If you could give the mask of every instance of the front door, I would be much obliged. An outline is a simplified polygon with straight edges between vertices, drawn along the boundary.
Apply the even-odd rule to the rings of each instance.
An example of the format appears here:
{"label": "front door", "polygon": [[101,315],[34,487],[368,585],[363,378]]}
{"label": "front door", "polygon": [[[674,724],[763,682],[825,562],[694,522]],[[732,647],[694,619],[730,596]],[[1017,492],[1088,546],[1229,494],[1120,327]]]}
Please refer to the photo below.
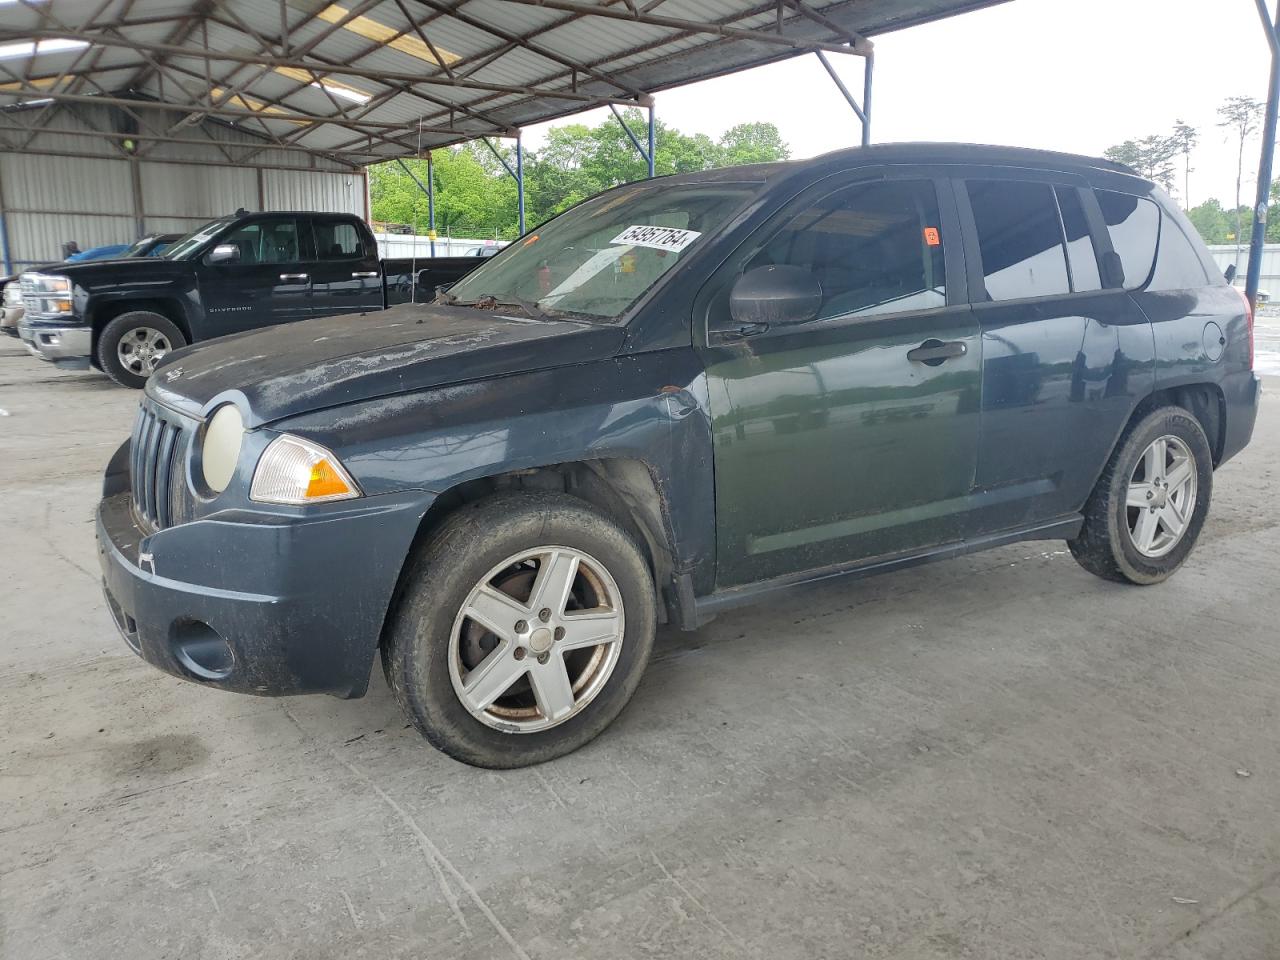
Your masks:
{"label": "front door", "polygon": [[316,215],[312,219],[316,260],[310,267],[312,287],[310,312],[312,316],[336,315],[382,309],[384,303],[381,267],[376,248],[366,249],[369,242],[349,219]]}
{"label": "front door", "polygon": [[293,216],[264,216],[242,224],[217,241],[217,245],[233,245],[239,249],[239,259],[234,262],[214,264],[202,263],[196,270],[209,338],[307,318],[311,283],[300,224]]}
{"label": "front door", "polygon": [[[974,481],[978,437],[981,343],[966,293],[960,241],[950,184],[929,179],[883,179],[811,189],[750,239],[711,282],[706,355],[714,438],[719,587],[930,547],[959,539],[959,523]],[[790,264],[811,270],[824,291],[818,318],[805,324],[746,331],[736,329],[728,312],[728,289],[742,272],[767,264]]]}

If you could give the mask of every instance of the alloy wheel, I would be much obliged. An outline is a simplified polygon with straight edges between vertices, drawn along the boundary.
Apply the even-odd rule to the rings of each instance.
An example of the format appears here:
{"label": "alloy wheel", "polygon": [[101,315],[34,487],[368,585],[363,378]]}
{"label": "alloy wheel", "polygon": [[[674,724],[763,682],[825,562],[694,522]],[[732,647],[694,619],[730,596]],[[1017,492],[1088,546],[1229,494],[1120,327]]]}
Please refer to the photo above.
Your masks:
{"label": "alloy wheel", "polygon": [[117,356],[122,367],[130,372],[140,376],[149,376],[155,369],[159,362],[172,348],[170,341],[162,332],[150,327],[136,327],[125,333],[117,343]]}
{"label": "alloy wheel", "polygon": [[1180,542],[1190,523],[1196,507],[1198,482],[1195,459],[1187,444],[1176,436],[1166,435],[1155,439],[1142,454],[1130,477],[1126,498],[1127,530],[1134,546],[1144,557],[1155,558],[1166,555]]}
{"label": "alloy wheel", "polygon": [[619,588],[605,567],[585,552],[562,546],[544,546],[513,555],[491,569],[471,591],[454,621],[448,650],[450,676],[455,693],[471,715],[492,728],[512,733],[534,733],[560,724],[581,712],[604,688],[618,661],[625,629],[623,605]]}

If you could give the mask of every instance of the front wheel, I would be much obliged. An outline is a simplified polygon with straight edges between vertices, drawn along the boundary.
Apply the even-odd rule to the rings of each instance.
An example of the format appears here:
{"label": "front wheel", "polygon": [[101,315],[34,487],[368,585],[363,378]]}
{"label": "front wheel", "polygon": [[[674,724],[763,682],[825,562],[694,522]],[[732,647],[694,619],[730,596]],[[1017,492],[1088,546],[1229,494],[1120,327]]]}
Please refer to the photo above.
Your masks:
{"label": "front wheel", "polygon": [[459,508],[427,539],[411,562],[382,650],[384,668],[391,690],[418,730],[436,747],[459,760],[481,767],[509,768],[541,763],[575,750],[602,732],[629,702],[649,659],[656,627],[656,600],[648,565],[636,542],[616,523],[585,502],[564,494],[506,494]]}
{"label": "front wheel", "polygon": [[1195,545],[1209,508],[1213,477],[1212,451],[1203,430],[1193,415],[1180,406],[1158,408],[1136,424],[1124,435],[1085,506],[1085,522],[1077,538],[1067,542],[1072,555],[1083,568],[1105,579],[1144,585],[1162,582],[1180,567]]}
{"label": "front wheel", "polygon": [[162,315],[149,311],[131,311],[117,316],[108,323],[99,335],[97,343],[97,358],[99,367],[118,384],[137,389],[141,389],[162,358],[174,350],[186,345],[186,339],[176,325]]}

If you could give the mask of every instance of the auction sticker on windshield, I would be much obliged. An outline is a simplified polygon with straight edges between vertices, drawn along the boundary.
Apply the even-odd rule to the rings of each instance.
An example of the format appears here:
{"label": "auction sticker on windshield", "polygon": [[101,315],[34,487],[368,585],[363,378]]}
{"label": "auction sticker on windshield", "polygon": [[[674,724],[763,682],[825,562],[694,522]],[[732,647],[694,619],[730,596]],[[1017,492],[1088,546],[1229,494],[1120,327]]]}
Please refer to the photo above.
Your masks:
{"label": "auction sticker on windshield", "polygon": [[624,244],[677,252],[681,251],[700,236],[701,232],[676,228],[646,225],[634,225],[627,228],[610,242],[614,244]]}

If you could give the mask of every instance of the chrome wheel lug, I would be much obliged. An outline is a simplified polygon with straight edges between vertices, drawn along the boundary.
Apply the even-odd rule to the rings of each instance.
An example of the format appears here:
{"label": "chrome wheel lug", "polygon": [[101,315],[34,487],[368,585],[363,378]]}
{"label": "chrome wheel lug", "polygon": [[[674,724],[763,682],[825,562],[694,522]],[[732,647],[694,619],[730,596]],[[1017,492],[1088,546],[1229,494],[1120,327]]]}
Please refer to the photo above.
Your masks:
{"label": "chrome wheel lug", "polygon": [[543,608],[539,613],[539,619],[544,623],[550,620],[551,616],[551,610],[548,608]]}
{"label": "chrome wheel lug", "polygon": [[545,652],[541,654],[537,657],[539,664],[545,664],[549,662],[550,656],[549,652]]}
{"label": "chrome wheel lug", "polygon": [[515,623],[514,627],[515,633],[525,633],[528,629],[528,623],[524,620],[520,620]]}
{"label": "chrome wheel lug", "polygon": [[556,627],[554,631],[554,640],[558,641],[562,640],[565,634],[565,631],[563,627]]}
{"label": "chrome wheel lug", "polygon": [[515,650],[513,655],[515,660],[519,661],[524,659],[526,655],[526,650],[522,647],[517,647]]}

